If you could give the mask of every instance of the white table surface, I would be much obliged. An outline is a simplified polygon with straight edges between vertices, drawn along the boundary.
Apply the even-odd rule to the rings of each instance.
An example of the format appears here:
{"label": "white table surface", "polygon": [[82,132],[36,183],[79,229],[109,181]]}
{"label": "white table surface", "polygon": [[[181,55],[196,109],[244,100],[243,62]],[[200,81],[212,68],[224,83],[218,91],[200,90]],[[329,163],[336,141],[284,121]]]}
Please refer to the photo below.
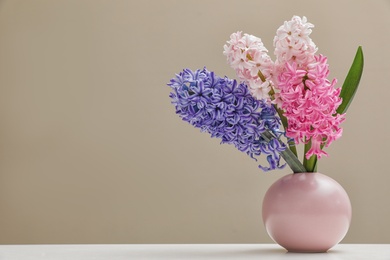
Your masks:
{"label": "white table surface", "polygon": [[289,253],[278,245],[274,244],[146,244],[112,245],[107,244],[103,245],[0,245],[0,260],[77,260],[99,260],[106,259],[113,260],[146,259],[150,260],[157,259],[264,259],[268,260],[279,259],[311,259],[315,260],[319,259],[334,260],[356,260],[365,259],[374,260],[378,259],[385,260],[390,260],[390,244],[341,244],[334,247],[326,253]]}

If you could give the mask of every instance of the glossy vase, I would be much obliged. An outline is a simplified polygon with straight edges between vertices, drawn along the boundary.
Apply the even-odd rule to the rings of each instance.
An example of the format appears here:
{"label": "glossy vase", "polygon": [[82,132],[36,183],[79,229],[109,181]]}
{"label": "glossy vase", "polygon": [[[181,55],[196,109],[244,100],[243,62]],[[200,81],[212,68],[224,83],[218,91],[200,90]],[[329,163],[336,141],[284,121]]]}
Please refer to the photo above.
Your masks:
{"label": "glossy vase", "polygon": [[345,236],[350,226],[352,210],[350,201],[346,192],[341,185],[331,178],[320,173],[297,173],[287,175],[279,179],[268,189],[263,200],[262,213],[264,225],[270,237],[277,243],[286,249],[290,252],[325,252],[332,247],[339,243]]}

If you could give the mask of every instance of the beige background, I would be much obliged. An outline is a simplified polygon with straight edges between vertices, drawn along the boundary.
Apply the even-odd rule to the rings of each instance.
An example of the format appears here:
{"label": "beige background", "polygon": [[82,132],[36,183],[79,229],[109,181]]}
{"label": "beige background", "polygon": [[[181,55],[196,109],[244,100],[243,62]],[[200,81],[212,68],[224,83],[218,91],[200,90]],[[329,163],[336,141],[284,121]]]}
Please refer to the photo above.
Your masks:
{"label": "beige background", "polygon": [[340,182],[349,193],[353,206],[353,222],[344,243],[390,243],[390,216],[389,123],[390,21],[390,1],[222,1],[208,0],[122,1],[50,0],[22,1],[0,1],[0,243],[244,243],[271,242],[264,230],[261,218],[261,202],[267,188],[278,178],[289,173],[288,169],[271,173],[262,173],[257,167],[257,163],[231,146],[223,145],[182,121],[176,116],[168,98],[169,88],[164,84],[185,66],[194,69],[206,66],[220,75],[235,76],[222,55],[222,47],[231,33],[240,30],[261,37],[272,55],[272,40],[277,28],[294,15],[306,15],[315,26],[312,37],[321,52],[329,57],[331,76],[343,81],[358,45],[362,45],[365,53],[365,70],[359,91],[344,123],[344,136],[329,149],[330,157],[321,160],[319,170]]}

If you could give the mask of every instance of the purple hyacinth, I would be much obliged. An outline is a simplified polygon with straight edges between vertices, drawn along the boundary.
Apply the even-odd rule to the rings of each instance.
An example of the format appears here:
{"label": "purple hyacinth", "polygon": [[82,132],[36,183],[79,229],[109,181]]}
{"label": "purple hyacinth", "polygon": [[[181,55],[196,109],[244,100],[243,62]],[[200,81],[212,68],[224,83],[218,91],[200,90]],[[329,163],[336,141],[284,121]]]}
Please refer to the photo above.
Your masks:
{"label": "purple hyacinth", "polygon": [[262,153],[267,154],[268,167],[259,166],[262,170],[267,171],[283,167],[286,165],[280,165],[280,152],[285,150],[286,146],[277,139],[273,139],[268,142],[261,136],[265,131],[269,131],[279,138],[280,121],[273,106],[261,101],[255,99],[251,96],[245,83],[238,84],[236,80],[233,80],[226,77],[222,78],[204,68],[193,71],[189,69],[185,69],[174,78],[167,84],[174,90],[169,94],[176,109],[176,113],[185,121],[189,123],[214,137],[220,138],[222,143],[232,144],[239,150],[246,153],[252,158],[256,160],[254,156],[258,156]]}

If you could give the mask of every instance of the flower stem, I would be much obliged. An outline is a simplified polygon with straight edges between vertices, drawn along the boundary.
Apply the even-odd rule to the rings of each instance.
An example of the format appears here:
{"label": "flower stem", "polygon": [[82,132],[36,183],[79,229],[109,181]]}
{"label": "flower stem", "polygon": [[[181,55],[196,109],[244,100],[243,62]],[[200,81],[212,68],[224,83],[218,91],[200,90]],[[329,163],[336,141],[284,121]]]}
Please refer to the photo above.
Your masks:
{"label": "flower stem", "polygon": [[260,70],[259,69],[258,74],[259,78],[263,81],[261,82],[265,82],[266,80],[265,76],[264,76]]}
{"label": "flower stem", "polygon": [[307,170],[307,172],[316,172],[317,170],[317,157],[316,155],[312,155],[309,159],[306,158],[306,154],[311,147],[311,141],[310,141],[306,143],[304,147],[304,155],[303,164],[304,166]]}
{"label": "flower stem", "polygon": [[[308,172],[304,166],[302,164],[294,153],[289,149],[285,149],[284,151],[279,154],[282,156],[282,157],[286,162],[294,173]],[[277,137],[273,136],[268,130],[262,133],[262,137],[268,142]],[[282,143],[279,139],[278,141],[281,143]]]}
{"label": "flower stem", "polygon": [[[273,105],[277,112],[281,120],[283,127],[285,131],[287,130],[288,126],[287,118],[283,115],[283,111],[274,104],[275,105]],[[288,149],[296,156],[294,157],[298,157],[297,150],[294,141],[292,145],[289,141],[288,145]],[[271,98],[272,100],[274,95],[275,95],[275,92],[271,85],[271,91],[270,89],[269,94]],[[261,73],[260,70],[259,73]]]}
{"label": "flower stem", "polygon": [[[295,144],[295,142],[291,145],[290,141],[288,144],[288,148],[279,154],[281,155],[281,156],[286,162],[294,173],[307,172],[307,171],[303,164],[299,161],[297,151]],[[283,111],[280,109],[275,105],[274,106],[280,118],[285,131],[287,130],[288,125],[287,118],[283,115]],[[276,138],[268,131],[266,131],[266,132],[262,134],[263,138],[269,142],[272,138]],[[269,93],[271,98],[275,93],[273,89],[272,87]],[[260,71],[259,72],[259,76],[262,75]],[[279,142],[281,142],[280,139]]]}
{"label": "flower stem", "polygon": [[[275,107],[280,118],[285,131],[287,130],[288,125],[287,118],[283,115],[283,111],[275,106]],[[298,157],[297,150],[296,151],[295,141],[292,145],[289,143],[288,142],[288,147],[295,156]]]}

